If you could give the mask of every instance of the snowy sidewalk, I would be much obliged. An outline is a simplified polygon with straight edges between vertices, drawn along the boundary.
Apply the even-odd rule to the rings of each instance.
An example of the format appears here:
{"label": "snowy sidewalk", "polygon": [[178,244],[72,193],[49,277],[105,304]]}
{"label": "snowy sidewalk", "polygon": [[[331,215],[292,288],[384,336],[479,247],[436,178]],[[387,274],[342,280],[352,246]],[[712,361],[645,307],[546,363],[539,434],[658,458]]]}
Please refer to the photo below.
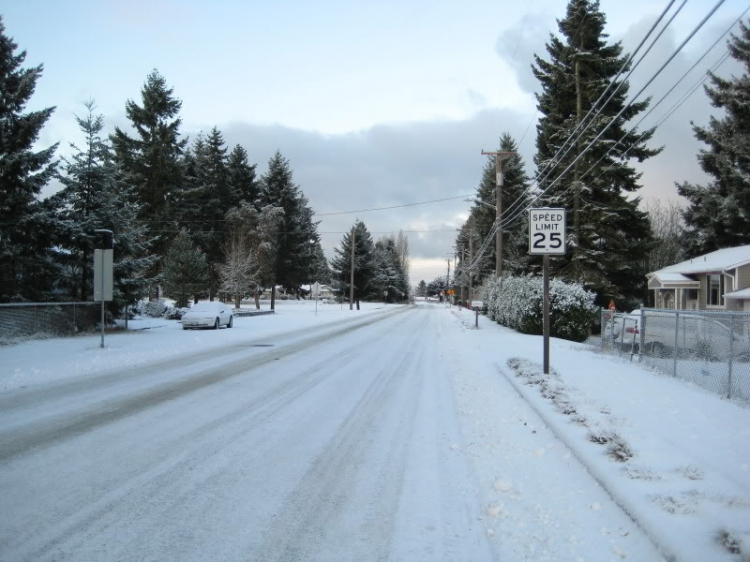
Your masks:
{"label": "snowy sidewalk", "polygon": [[[493,531],[507,539],[518,536],[516,553],[540,560],[552,541],[578,542],[581,535],[551,530],[548,521],[535,544],[513,517],[524,494],[513,494],[518,484],[500,472],[520,475],[506,456],[508,450],[527,455],[531,443],[538,443],[537,454],[543,458],[549,449],[566,448],[573,462],[580,462],[662,550],[666,557],[681,560],[738,560],[736,553],[749,554],[750,542],[750,410],[684,382],[645,369],[619,358],[597,354],[590,346],[552,339],[551,357],[552,376],[541,375],[542,338],[519,334],[480,316],[480,330],[474,329],[474,313],[445,308],[442,315],[453,327],[447,355],[460,365],[462,374],[457,380],[459,397],[471,396],[474,406],[466,420],[480,429],[481,447],[498,449],[495,459],[499,479],[493,483],[487,465],[485,485],[500,491],[487,513],[501,518]],[[540,500],[525,498],[525,511],[533,508],[535,502],[555,495],[570,506],[572,518],[578,518],[581,504],[594,511],[601,510],[601,502],[585,498],[575,501],[574,485],[565,472],[538,479],[534,493]],[[623,547],[624,538],[608,521],[609,515],[601,512],[601,533],[612,540],[612,552],[619,558],[644,559]],[[533,413],[505,408],[507,393],[523,396]],[[562,442],[539,443],[537,423],[541,420]],[[533,483],[525,477],[520,481],[528,486]]]}

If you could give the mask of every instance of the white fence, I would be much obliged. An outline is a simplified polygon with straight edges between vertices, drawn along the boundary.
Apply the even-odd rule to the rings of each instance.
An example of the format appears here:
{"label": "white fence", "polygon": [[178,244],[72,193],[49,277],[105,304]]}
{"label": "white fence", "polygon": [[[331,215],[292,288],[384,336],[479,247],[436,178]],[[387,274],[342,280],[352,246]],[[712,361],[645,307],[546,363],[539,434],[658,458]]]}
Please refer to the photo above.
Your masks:
{"label": "white fence", "polygon": [[47,302],[45,303],[12,303],[0,304],[0,344],[7,344],[27,339],[48,337],[73,335],[79,332],[93,329],[100,320],[100,302]]}
{"label": "white fence", "polygon": [[658,309],[643,308],[630,314],[616,313],[603,309],[601,313],[602,338],[601,343],[602,349],[657,368],[662,371],[727,397],[750,401],[750,314],[741,312]]}

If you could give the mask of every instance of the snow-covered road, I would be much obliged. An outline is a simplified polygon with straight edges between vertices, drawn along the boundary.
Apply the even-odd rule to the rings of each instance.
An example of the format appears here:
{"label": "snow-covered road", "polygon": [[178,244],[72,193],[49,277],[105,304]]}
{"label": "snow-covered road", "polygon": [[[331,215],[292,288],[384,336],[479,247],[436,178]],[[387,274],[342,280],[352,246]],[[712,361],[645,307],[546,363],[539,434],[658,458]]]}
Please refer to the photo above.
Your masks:
{"label": "snow-covered road", "polygon": [[0,561],[72,560],[277,561],[409,560],[660,560],[649,540],[500,376],[490,382],[461,367],[462,327],[444,307],[426,306],[390,309],[267,340],[235,341],[207,352],[198,349],[170,361],[21,389],[0,395]]}

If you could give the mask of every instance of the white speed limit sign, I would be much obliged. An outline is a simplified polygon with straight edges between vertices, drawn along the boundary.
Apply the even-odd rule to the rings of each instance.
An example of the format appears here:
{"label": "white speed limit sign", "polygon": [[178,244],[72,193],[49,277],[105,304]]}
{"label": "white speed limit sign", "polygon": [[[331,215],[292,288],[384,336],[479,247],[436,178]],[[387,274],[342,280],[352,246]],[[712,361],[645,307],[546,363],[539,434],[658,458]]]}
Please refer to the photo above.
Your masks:
{"label": "white speed limit sign", "polygon": [[566,210],[561,208],[534,208],[529,210],[529,255],[565,255],[566,223]]}

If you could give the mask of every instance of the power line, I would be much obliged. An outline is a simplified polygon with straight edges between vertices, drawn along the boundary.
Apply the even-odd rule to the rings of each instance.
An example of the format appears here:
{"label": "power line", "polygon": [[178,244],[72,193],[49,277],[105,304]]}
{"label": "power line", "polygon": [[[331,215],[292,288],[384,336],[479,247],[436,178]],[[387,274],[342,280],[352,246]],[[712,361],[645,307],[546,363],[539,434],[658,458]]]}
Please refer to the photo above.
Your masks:
{"label": "power line", "polygon": [[340,211],[325,213],[315,213],[316,216],[320,217],[368,212],[386,210],[428,204],[461,199],[473,196],[472,194],[459,195],[460,196],[437,199],[419,202],[383,207],[344,211]]}
{"label": "power line", "polygon": [[726,1],[724,0],[719,0],[716,4],[662,65],[647,82],[619,112],[609,122],[602,130],[578,155],[552,183],[543,190],[534,196],[531,203],[511,216],[504,219],[502,225],[504,227],[508,225],[517,217],[531,207],[531,205],[547,192],[562,179],[565,175],[599,140],[602,136],[640,96],[663,71],[666,67],[714,14],[719,7]]}
{"label": "power line", "polygon": [[[577,125],[525,191],[512,203],[508,207],[505,212],[509,215],[519,204],[523,205],[525,197],[530,194],[534,185],[538,185],[549,177],[559,164],[589,129],[608,104],[644,59],[664,32],[684,6],[687,0],[683,0],[678,9],[666,23],[655,39],[651,42],[646,51],[630,70],[627,75],[611,93],[604,103],[597,109],[598,105],[604,98],[625,70],[630,64],[669,10],[676,0],[670,0],[660,15],[654,22],[637,47],[624,62],[616,75],[610,81],[583,118]],[[585,16],[576,34],[577,36],[585,20]],[[576,41],[574,36],[570,43]],[[561,157],[559,154],[565,150]]]}

